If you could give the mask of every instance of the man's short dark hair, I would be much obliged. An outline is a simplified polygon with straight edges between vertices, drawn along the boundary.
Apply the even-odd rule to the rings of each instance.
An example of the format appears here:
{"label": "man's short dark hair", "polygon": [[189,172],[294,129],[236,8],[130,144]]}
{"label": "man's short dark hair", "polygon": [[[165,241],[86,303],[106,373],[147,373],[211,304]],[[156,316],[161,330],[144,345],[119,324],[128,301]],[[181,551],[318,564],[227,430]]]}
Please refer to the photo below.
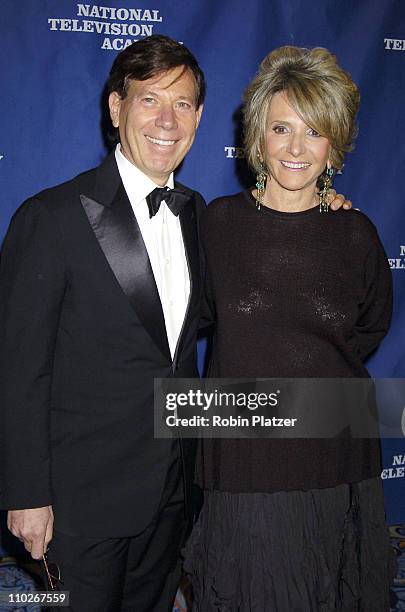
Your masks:
{"label": "man's short dark hair", "polygon": [[196,108],[200,107],[204,100],[206,87],[204,75],[195,57],[185,46],[167,36],[161,35],[153,35],[136,42],[129,46],[116,57],[111,69],[107,85],[108,93],[117,92],[122,99],[126,97],[130,79],[143,81],[174,68],[182,66],[191,71],[196,81]]}

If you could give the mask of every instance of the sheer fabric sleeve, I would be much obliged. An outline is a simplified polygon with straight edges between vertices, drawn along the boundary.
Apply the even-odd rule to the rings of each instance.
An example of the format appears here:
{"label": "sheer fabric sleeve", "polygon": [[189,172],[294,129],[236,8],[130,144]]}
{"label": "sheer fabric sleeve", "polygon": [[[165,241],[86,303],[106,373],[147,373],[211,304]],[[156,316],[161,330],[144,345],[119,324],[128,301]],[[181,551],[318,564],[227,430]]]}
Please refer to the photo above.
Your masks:
{"label": "sheer fabric sleeve", "polygon": [[392,276],[385,251],[378,236],[375,231],[374,243],[368,253],[365,264],[364,284],[365,288],[364,295],[364,300],[361,306],[358,320],[355,327],[356,343],[361,359],[365,360],[378,346],[387,333],[391,322],[393,297],[392,292]]}

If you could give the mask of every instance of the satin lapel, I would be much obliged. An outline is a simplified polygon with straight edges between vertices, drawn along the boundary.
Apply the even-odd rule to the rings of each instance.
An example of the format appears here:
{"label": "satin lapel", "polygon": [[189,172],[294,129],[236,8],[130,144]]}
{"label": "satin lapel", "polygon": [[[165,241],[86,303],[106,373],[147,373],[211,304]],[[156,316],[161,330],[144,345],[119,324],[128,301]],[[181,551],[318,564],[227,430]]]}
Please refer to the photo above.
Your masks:
{"label": "satin lapel", "polygon": [[153,273],[145,245],[137,222],[122,182],[110,206],[106,206],[84,195],[79,196],[97,240],[121,288],[129,300],[138,317],[146,330],[164,355],[171,361],[171,356],[167,338],[163,312]]}
{"label": "satin lapel", "polygon": [[180,221],[190,277],[190,297],[186,313],[178,343],[174,360],[176,362],[181,351],[184,340],[188,330],[188,323],[191,318],[199,307],[201,288],[201,277],[199,255],[199,246],[196,215],[194,198],[192,195],[189,201],[180,213]]}

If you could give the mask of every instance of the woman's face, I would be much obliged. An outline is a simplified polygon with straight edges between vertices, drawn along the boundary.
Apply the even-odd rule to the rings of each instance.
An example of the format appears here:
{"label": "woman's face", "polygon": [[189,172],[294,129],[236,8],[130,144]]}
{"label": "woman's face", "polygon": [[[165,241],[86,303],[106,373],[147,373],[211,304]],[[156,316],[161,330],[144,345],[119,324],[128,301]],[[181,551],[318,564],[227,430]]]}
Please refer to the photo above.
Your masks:
{"label": "woman's face", "polygon": [[331,149],[329,141],[311,128],[301,119],[290,105],[285,92],[278,92],[273,97],[268,111],[264,158],[270,177],[281,187],[287,190],[292,191],[315,188],[318,177],[322,174],[327,164]]}

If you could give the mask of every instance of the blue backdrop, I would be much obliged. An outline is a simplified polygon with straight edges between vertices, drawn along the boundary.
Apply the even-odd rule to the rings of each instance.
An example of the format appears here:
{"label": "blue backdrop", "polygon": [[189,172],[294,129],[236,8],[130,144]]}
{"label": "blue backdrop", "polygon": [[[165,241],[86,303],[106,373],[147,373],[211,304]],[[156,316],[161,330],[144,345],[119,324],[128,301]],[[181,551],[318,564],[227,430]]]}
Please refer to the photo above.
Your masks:
{"label": "blue backdrop", "polygon": [[[360,132],[355,151],[347,156],[343,174],[336,179],[336,188],[354,201],[376,224],[390,260],[395,284],[395,313],[390,335],[368,365],[372,373],[381,377],[405,377],[405,211],[402,206],[405,165],[402,128],[405,93],[405,7],[403,0],[250,0],[172,0],[104,1],[98,4],[77,3],[70,0],[2,0],[0,27],[2,51],[0,55],[2,95],[0,99],[2,124],[0,146],[0,173],[3,197],[0,215],[0,237],[5,231],[13,211],[28,196],[46,187],[59,183],[86,169],[97,165],[106,153],[101,130],[104,120],[102,93],[108,72],[115,55],[134,40],[153,33],[165,33],[185,43],[197,56],[207,76],[208,92],[203,119],[194,145],[178,175],[182,182],[200,191],[208,201],[216,196],[238,191],[250,183],[241,148],[239,113],[243,89],[256,72],[259,61],[272,49],[280,45],[323,46],[336,53],[342,66],[351,72],[361,89],[362,101],[359,119]],[[405,522],[405,470],[394,469],[405,460],[405,439],[384,439],[384,479],[389,523]],[[396,408],[396,418],[400,427],[401,410]],[[405,404],[401,396],[399,409]]]}

